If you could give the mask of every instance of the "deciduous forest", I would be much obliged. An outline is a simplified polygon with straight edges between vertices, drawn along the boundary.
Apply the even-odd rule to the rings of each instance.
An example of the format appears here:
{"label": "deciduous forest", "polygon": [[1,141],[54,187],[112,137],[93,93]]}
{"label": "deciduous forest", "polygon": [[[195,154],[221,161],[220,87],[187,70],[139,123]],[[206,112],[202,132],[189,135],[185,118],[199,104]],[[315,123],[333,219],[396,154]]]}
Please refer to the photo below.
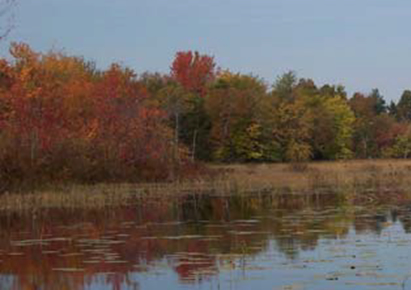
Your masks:
{"label": "deciduous forest", "polygon": [[178,179],[197,169],[199,163],[211,162],[228,163],[261,162],[304,162],[312,160],[329,160],[379,158],[408,158],[411,154],[411,91],[405,90],[398,103],[387,103],[377,88],[368,93],[356,93],[349,97],[342,85],[326,84],[318,87],[310,78],[300,78],[293,72],[284,73],[271,84],[253,74],[243,74],[220,68],[212,56],[189,51],[177,52],[167,74],[152,72],[137,74],[131,69],[115,63],[106,69],[98,69],[95,63],[57,51],[42,53],[34,51],[27,44],[15,43],[10,46],[11,59],[0,59],[0,163],[2,191],[15,184],[69,181],[81,182],[154,181]]}

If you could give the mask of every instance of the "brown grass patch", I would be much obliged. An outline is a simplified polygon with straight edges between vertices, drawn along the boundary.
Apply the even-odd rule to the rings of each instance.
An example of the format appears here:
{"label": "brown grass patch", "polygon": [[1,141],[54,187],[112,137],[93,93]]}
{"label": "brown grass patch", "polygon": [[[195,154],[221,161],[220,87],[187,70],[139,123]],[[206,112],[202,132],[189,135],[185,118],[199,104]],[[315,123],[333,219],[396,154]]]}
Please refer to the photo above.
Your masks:
{"label": "brown grass patch", "polygon": [[293,166],[289,164],[261,164],[239,165],[216,165],[213,167],[225,171],[225,178],[234,182],[241,188],[286,188],[298,191],[310,191],[323,188],[341,188],[354,190],[379,187],[411,189],[411,160],[396,160],[367,160],[324,162],[317,162],[307,163],[304,170],[295,170]]}
{"label": "brown grass patch", "polygon": [[211,170],[221,173],[217,175],[208,175],[196,180],[173,183],[141,184],[101,184],[89,186],[69,185],[57,187],[53,186],[29,193],[7,193],[0,196],[0,211],[34,211],[46,208],[91,209],[126,205],[146,197],[171,198],[177,195],[189,193],[222,195],[229,194],[249,194],[265,192],[287,192],[295,194],[326,192],[334,192],[338,191],[355,198],[368,192],[377,193],[382,197],[386,193],[406,193],[411,192],[411,160],[366,160],[358,161],[318,162],[308,163],[303,170],[296,170],[289,164],[250,164],[228,165],[210,165]]}

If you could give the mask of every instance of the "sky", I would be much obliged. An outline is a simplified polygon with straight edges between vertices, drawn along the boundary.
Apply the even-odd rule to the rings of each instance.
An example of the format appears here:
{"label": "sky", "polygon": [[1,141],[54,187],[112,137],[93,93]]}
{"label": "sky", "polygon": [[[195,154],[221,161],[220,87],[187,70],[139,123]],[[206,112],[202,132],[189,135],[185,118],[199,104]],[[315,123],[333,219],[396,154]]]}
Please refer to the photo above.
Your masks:
{"label": "sky", "polygon": [[299,77],[312,78],[319,85],[326,83],[343,84],[351,95],[355,90],[366,93],[378,87],[387,100],[398,100],[404,89],[411,89],[411,34],[409,29],[411,13],[411,1],[407,0],[19,0],[14,12],[14,29],[6,41],[0,42],[0,56],[7,56],[8,41],[22,41],[28,43],[34,50],[45,52],[51,49],[63,50],[71,55],[77,55],[96,62],[99,67],[104,68],[114,61],[132,68],[137,72],[152,71],[167,73],[176,52],[182,50],[195,50],[214,56],[218,66],[236,72],[258,75],[271,85],[279,75],[292,69]]}

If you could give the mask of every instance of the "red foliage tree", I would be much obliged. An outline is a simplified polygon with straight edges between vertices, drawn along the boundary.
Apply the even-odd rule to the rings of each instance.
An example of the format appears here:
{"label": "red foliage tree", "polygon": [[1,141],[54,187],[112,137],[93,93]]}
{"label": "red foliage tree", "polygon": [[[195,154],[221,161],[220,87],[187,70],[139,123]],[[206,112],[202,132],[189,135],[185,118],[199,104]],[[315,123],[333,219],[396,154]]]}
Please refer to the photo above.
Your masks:
{"label": "red foliage tree", "polygon": [[171,165],[170,148],[171,131],[165,124],[166,114],[158,108],[149,104],[147,88],[137,79],[133,71],[115,64],[105,71],[97,71],[92,64],[86,62],[82,59],[53,52],[46,54],[40,54],[33,51],[26,44],[14,44],[10,50],[15,62],[0,61],[0,165],[2,184],[8,184],[11,179],[41,181],[45,179],[54,181],[70,179],[85,181],[122,181],[157,180],[169,177]]}
{"label": "red foliage tree", "polygon": [[215,76],[215,65],[214,58],[210,56],[206,55],[201,55],[197,52],[187,51],[185,52],[178,52],[176,55],[171,67],[171,73],[172,77],[186,89],[192,92],[197,93],[201,96],[205,95],[207,91],[207,84],[213,80]]}

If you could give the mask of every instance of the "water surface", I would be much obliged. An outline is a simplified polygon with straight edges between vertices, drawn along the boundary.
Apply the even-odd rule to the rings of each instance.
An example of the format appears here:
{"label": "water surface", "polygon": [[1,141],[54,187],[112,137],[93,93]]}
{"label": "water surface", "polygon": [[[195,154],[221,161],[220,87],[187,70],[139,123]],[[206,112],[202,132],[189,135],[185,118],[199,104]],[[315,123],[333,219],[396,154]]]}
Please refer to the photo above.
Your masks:
{"label": "water surface", "polygon": [[139,198],[131,206],[90,211],[71,211],[55,209],[27,214],[1,214],[0,219],[0,289],[282,289],[411,289],[411,221],[411,201],[406,200],[378,203],[372,200],[353,201],[340,194],[327,193],[319,195],[260,194],[242,196],[185,195],[174,198]]}

